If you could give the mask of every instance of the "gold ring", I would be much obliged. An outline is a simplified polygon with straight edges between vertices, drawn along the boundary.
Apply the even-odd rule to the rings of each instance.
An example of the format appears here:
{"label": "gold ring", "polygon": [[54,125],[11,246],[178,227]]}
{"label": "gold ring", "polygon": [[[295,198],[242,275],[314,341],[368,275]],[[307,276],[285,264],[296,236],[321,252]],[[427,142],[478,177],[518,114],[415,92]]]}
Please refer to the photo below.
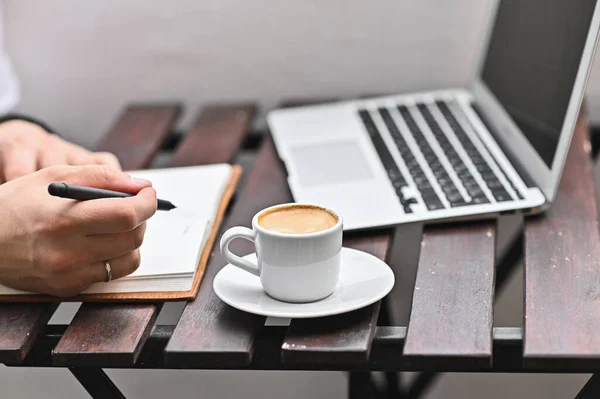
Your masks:
{"label": "gold ring", "polygon": [[105,282],[107,282],[111,281],[112,277],[112,273],[110,264],[108,261],[104,261],[103,264],[104,264],[105,274]]}

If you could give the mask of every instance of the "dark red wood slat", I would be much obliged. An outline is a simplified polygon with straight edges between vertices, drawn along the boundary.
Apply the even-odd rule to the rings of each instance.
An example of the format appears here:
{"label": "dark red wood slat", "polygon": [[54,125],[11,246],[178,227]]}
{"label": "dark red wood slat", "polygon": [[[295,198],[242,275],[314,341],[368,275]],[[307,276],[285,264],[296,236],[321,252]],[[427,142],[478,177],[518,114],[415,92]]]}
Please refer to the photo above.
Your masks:
{"label": "dark red wood slat", "polygon": [[[101,305],[83,304],[65,335],[53,353],[56,364],[81,365],[105,364],[118,365],[129,365],[135,362],[160,310],[159,304],[142,304],[120,305],[113,304]],[[211,162],[229,162],[237,148],[226,151],[226,145],[219,145],[220,141],[228,142],[232,145],[240,145],[241,141],[236,140],[232,141],[227,136],[243,137],[251,121],[251,107],[226,107],[221,111],[215,106],[210,108],[212,111],[206,114],[208,118],[199,118],[195,125],[196,131],[205,131],[203,124],[210,126],[221,133],[217,136],[204,134],[201,139],[195,138],[192,144],[185,139],[182,144],[188,146],[195,145],[201,149],[215,145],[223,150],[219,159],[212,154]],[[188,155],[187,164],[207,164],[208,160],[203,157],[208,153],[200,151],[193,159]],[[246,114],[245,123],[231,123],[232,119],[239,120],[241,114]],[[176,154],[172,163],[178,165],[182,164]],[[86,331],[98,331],[103,333],[91,335]],[[104,327],[108,326],[121,326],[118,330]],[[80,345],[85,344],[85,349]]]}
{"label": "dark red wood slat", "polygon": [[423,223],[411,223],[397,226],[394,231],[393,237],[388,258],[388,263],[394,272],[395,280],[395,284],[388,296],[384,299],[388,325],[393,326],[408,326],[412,303],[413,294],[414,290],[418,267],[423,228]]}
{"label": "dark red wood slat", "polygon": [[[600,260],[600,239],[598,231],[598,217],[593,168],[589,154],[590,146],[587,135],[588,130],[587,121],[583,115],[578,122],[555,202],[546,215],[526,220],[525,231],[525,311],[524,362],[527,367],[584,367],[590,362],[598,362],[600,358]],[[568,362],[562,361],[568,357]]]}
{"label": "dark red wood slat", "polygon": [[256,111],[256,106],[252,104],[241,104],[239,105],[212,105],[203,109],[196,122],[190,130],[183,141],[178,147],[170,166],[185,166],[229,162],[233,160],[242,144]]}
{"label": "dark red wood slat", "polygon": [[57,306],[53,304],[3,304],[0,310],[0,363],[19,363],[24,359],[38,336],[43,330]]}
{"label": "dark red wood slat", "polygon": [[181,112],[181,106],[177,104],[171,105],[132,105],[123,110],[121,114],[106,136],[97,146],[98,151],[106,151],[114,153],[120,161],[124,170],[142,169],[148,166],[171,130]]}
{"label": "dark red wood slat", "polygon": [[[214,278],[220,269],[226,264],[217,248],[215,247],[197,298],[186,306],[170,340],[165,349],[167,362],[174,366],[200,362],[209,357],[211,362],[232,366],[245,366],[252,360],[254,337],[264,324],[266,318],[239,311],[226,305],[215,295],[212,285]],[[222,227],[219,236],[228,228],[239,225],[250,225],[253,214],[271,205],[292,201],[283,169],[280,165],[272,141],[268,138],[263,141],[257,155],[255,163],[234,206]],[[242,255],[250,253],[255,249],[252,244],[244,240],[236,240],[231,243],[232,252]]]}
{"label": "dark red wood slat", "polygon": [[95,366],[100,364],[105,367],[115,367],[134,364],[152,328],[161,306],[149,305],[138,306],[134,305],[123,305],[86,304],[79,311],[53,352],[55,364],[60,365]]}
{"label": "dark red wood slat", "polygon": [[403,353],[417,363],[425,365],[432,362],[439,365],[445,362],[475,364],[482,367],[491,365],[494,282],[495,236],[495,224],[491,222],[465,224],[426,228],[422,239],[419,263],[405,345]]}

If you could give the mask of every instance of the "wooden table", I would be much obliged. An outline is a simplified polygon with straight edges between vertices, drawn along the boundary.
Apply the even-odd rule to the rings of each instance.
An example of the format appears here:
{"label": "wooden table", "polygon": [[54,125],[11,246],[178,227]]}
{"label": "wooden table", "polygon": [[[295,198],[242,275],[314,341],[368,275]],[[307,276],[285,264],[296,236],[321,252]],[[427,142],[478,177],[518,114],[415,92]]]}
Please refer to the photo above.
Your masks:
{"label": "wooden table", "polygon": [[[46,325],[57,306],[46,304],[13,304],[0,307],[0,363],[17,367],[68,367],[94,398],[119,398],[124,397],[101,369],[106,368],[157,368],[298,370],[348,370],[350,397],[370,397],[378,392],[369,375],[372,370],[386,371],[387,390],[401,397],[417,397],[438,372],[600,372],[600,284],[598,218],[585,116],[579,122],[554,209],[543,217],[527,219],[506,254],[496,255],[497,221],[435,226],[412,224],[361,234],[346,234],[344,245],[369,252],[387,261],[396,275],[396,287],[382,302],[345,315],[313,320],[293,320],[289,326],[265,326],[265,318],[237,311],[221,302],[212,290],[212,279],[224,264],[218,250],[214,250],[196,300],[187,304],[176,326],[155,325],[162,304],[83,304],[69,325]],[[114,152],[128,170],[148,167],[160,149],[173,148],[170,166],[234,162],[240,150],[251,151],[258,146],[253,166],[245,171],[244,180],[229,210],[221,231],[233,225],[249,225],[252,215],[266,206],[291,200],[283,168],[278,159],[271,139],[249,132],[257,109],[253,104],[217,104],[203,108],[189,131],[179,139],[172,132],[183,107],[177,104],[136,104],[125,108],[97,149]],[[524,328],[493,327],[494,295],[513,265],[524,254],[525,267],[524,302],[525,313]],[[421,373],[412,385],[406,387],[397,376],[404,371],[417,371]],[[242,239],[233,242],[235,253],[248,253],[253,248]],[[599,383],[592,377],[581,397],[597,391]]]}

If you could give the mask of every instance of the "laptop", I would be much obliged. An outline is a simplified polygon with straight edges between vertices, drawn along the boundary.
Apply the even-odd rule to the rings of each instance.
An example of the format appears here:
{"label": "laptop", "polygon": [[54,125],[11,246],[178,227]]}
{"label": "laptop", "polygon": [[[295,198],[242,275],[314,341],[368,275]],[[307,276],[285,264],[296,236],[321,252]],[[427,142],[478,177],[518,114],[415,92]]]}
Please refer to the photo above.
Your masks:
{"label": "laptop", "polygon": [[502,0],[491,9],[490,18],[493,22],[483,43],[477,76],[472,86],[464,88],[431,90],[365,99],[275,110],[267,113],[267,123],[278,154],[287,169],[289,185],[295,202],[317,203],[341,213],[347,231],[391,226],[411,222],[438,222],[492,218],[505,213],[539,213],[549,208],[554,200],[577,119],[595,52],[600,20],[600,15],[596,0],[565,1],[561,0]]}

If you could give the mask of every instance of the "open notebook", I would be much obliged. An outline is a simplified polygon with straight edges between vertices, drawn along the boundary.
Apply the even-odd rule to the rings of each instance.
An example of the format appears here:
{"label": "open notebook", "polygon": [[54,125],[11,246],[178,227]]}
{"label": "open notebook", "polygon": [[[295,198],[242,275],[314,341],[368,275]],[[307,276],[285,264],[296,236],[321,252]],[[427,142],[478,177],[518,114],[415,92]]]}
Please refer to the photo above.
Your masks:
{"label": "open notebook", "polygon": [[80,295],[70,298],[56,298],[19,291],[0,285],[0,302],[13,301],[46,301],[59,300],[63,301],[154,300],[189,300],[195,297],[223,215],[239,179],[242,170],[238,165],[217,164],[213,165],[134,171],[127,172],[134,176],[150,180],[157,192],[158,197],[171,201],[178,207],[168,212],[159,211],[148,221],[143,243],[140,249],[141,257],[141,265],[135,272],[126,277],[106,283],[96,283]]}

